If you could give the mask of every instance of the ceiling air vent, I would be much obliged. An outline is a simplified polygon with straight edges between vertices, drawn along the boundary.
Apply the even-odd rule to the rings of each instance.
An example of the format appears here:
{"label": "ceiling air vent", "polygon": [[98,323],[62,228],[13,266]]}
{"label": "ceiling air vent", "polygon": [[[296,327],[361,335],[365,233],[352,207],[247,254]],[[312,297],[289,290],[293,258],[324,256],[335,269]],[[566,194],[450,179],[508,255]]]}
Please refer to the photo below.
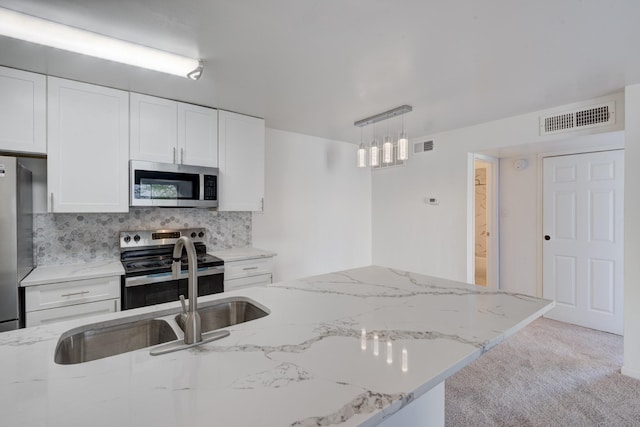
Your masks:
{"label": "ceiling air vent", "polygon": [[434,144],[432,140],[431,141],[427,141],[415,143],[414,146],[414,153],[420,153],[428,151],[432,151],[434,148]]}
{"label": "ceiling air vent", "polygon": [[543,135],[559,133],[613,124],[615,123],[615,102],[613,101],[608,103],[574,110],[540,118],[540,134]]}

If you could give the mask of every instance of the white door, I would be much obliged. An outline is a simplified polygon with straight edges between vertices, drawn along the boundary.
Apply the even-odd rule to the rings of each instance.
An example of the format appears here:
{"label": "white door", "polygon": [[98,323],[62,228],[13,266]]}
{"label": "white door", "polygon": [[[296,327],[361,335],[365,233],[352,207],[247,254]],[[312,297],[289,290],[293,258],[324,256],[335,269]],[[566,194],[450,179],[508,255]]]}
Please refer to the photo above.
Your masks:
{"label": "white door", "polygon": [[166,163],[177,163],[177,102],[169,100],[136,93],[130,93],[130,159]]}
{"label": "white door", "polygon": [[129,92],[67,80],[48,77],[48,132],[47,185],[49,193],[49,212],[65,212],[78,213],[83,212],[128,212],[129,206],[128,185],[129,133]]}
{"label": "white door", "polygon": [[548,313],[546,317],[595,329],[622,335],[623,317],[623,199],[624,150],[611,151],[543,158],[543,297],[556,300],[556,307]]}
{"label": "white door", "polygon": [[218,167],[218,111],[214,109],[190,104],[178,103],[178,117],[177,122],[179,159],[178,163],[187,165],[211,167]]}
{"label": "white door", "polygon": [[220,171],[219,182],[220,193],[218,211],[263,211],[265,172],[265,120],[225,111],[219,111],[219,167]]}

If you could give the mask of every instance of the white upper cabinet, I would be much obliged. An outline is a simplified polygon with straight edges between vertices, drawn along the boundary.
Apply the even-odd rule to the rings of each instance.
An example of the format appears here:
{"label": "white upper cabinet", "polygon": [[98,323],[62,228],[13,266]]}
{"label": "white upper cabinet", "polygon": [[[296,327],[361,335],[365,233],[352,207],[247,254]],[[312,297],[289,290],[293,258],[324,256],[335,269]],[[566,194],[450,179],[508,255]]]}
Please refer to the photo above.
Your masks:
{"label": "white upper cabinet", "polygon": [[265,135],[265,120],[225,111],[219,111],[218,135],[219,151],[219,211],[262,211],[263,207],[264,191]]}
{"label": "white upper cabinet", "polygon": [[177,158],[177,102],[169,100],[135,93],[130,93],[130,158],[134,160],[142,160],[166,163],[175,163]]}
{"label": "white upper cabinet", "polygon": [[8,68],[0,67],[0,150],[42,154],[46,154],[47,150],[46,135],[46,77],[42,75]]}
{"label": "white upper cabinet", "polygon": [[217,110],[213,109],[135,93],[131,93],[130,159],[200,166],[218,167],[217,125]]}
{"label": "white upper cabinet", "polygon": [[218,167],[218,110],[185,103],[178,103],[178,119],[177,124],[178,134],[178,150],[180,158],[179,163],[188,165]]}
{"label": "white upper cabinet", "polygon": [[56,78],[48,77],[48,168],[49,212],[128,212],[129,109],[129,92]]}

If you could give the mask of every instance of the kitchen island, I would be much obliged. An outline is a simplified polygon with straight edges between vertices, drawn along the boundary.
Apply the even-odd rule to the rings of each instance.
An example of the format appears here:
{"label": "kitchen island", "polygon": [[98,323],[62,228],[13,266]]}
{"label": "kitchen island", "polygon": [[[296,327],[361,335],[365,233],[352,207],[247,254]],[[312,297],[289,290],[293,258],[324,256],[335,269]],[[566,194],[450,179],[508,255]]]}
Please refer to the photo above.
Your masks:
{"label": "kitchen island", "polygon": [[13,426],[295,426],[336,425],[347,426],[400,425],[422,425],[429,420],[442,425],[445,379],[554,306],[552,302],[524,295],[489,291],[480,287],[377,266],[371,266],[199,298],[200,303],[237,296],[247,297],[271,311],[266,317],[226,328],[231,336],[191,349],[152,357],[148,348],[75,365],[57,365],[53,357],[59,337],[63,332],[90,323],[115,321],[121,317],[161,316],[178,307],[177,302],[0,334],[0,410],[2,425]]}

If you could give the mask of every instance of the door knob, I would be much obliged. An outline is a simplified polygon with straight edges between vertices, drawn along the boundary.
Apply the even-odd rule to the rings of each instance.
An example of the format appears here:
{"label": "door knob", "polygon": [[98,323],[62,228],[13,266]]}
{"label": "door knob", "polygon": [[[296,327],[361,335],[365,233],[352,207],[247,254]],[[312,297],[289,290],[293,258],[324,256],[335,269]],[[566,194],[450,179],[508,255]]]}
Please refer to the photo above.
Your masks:
{"label": "door knob", "polygon": [[544,238],[545,240],[549,240],[552,238],[548,235],[545,235]]}

